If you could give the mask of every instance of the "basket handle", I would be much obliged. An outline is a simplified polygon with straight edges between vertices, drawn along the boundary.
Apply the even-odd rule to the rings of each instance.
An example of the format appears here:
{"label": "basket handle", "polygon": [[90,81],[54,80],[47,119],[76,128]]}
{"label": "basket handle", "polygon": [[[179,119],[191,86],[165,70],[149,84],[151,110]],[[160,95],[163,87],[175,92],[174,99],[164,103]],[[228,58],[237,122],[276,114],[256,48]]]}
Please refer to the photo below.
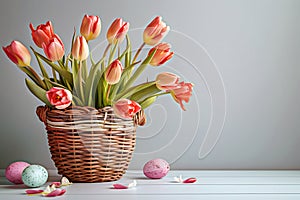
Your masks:
{"label": "basket handle", "polygon": [[141,126],[145,125],[146,121],[146,116],[143,109],[141,109],[134,117],[134,121],[135,125],[137,125]]}
{"label": "basket handle", "polygon": [[49,107],[45,106],[38,106],[36,110],[36,113],[41,122],[45,123],[46,125],[46,114],[49,109]]}

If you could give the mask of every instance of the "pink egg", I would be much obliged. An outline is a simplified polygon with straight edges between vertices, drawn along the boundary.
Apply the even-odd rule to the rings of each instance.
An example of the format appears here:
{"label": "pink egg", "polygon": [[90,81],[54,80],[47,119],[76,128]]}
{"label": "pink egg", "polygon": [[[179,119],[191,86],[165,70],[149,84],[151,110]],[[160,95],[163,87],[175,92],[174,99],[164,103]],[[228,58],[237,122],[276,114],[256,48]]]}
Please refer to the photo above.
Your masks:
{"label": "pink egg", "polygon": [[12,183],[17,184],[23,184],[22,177],[22,173],[24,169],[30,165],[30,164],[25,162],[19,161],[18,162],[14,162],[9,165],[6,169],[5,174],[6,178]]}
{"label": "pink egg", "polygon": [[166,176],[170,169],[169,163],[162,159],[154,159],[149,161],[144,165],[143,171],[146,177],[153,179],[159,179],[165,176]]}

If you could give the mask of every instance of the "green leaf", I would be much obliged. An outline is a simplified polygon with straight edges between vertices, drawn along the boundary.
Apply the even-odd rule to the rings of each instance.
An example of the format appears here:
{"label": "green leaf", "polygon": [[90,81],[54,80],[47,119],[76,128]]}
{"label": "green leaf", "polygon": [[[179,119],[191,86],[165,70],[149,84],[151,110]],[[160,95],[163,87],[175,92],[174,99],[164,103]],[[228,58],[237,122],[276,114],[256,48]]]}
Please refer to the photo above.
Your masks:
{"label": "green leaf", "polygon": [[[49,79],[49,78],[48,74],[43,65],[40,58],[39,57],[36,53],[37,52],[33,51],[36,58],[41,71],[44,79]],[[45,82],[46,86],[46,90],[47,89],[49,90],[52,86],[53,85],[49,84],[49,82]]]}
{"label": "green leaf", "polygon": [[74,82],[73,81],[72,73],[71,73],[65,69],[54,63],[42,55],[37,52],[32,48],[32,49],[36,55],[42,59],[44,61],[51,67],[56,71],[65,79],[70,83]]}
{"label": "green leaf", "polygon": [[100,61],[95,64],[91,66],[90,72],[86,82],[85,95],[86,101],[88,106],[95,106],[95,98],[93,101],[93,97],[95,96],[95,94],[97,87],[99,81],[102,76],[103,72],[100,72],[99,68],[100,68],[102,62],[104,62],[104,59],[101,59]]}
{"label": "green leaf", "polygon": [[151,86],[157,83],[154,80],[153,82],[149,82],[145,83],[135,86],[132,87],[127,89],[128,90],[125,90],[119,94],[114,98],[114,100],[118,100],[118,99],[130,97],[131,95],[135,93]]}
{"label": "green leaf", "polygon": [[59,83],[46,78],[45,77],[45,81],[49,82],[51,84],[55,87],[61,87],[59,88],[70,89],[65,86]]}
{"label": "green leaf", "polygon": [[147,98],[141,102],[137,102],[141,105],[142,109],[145,109],[151,105],[156,101],[157,97],[158,96],[151,96]]}
{"label": "green leaf", "polygon": [[151,96],[160,92],[162,91],[155,86],[157,85],[153,85],[149,87],[139,91],[135,93],[131,96],[131,100],[138,102],[145,100],[147,97]]}
{"label": "green leaf", "polygon": [[40,100],[46,104],[46,105],[51,107],[51,105],[46,96],[46,90],[43,89],[33,82],[26,78],[25,80],[26,84],[26,85],[30,91],[31,91],[34,96],[35,96]]}
{"label": "green leaf", "polygon": [[114,99],[117,92],[121,90],[126,81],[127,81],[130,74],[135,65],[136,64],[132,64],[132,65],[124,69],[122,73],[121,77],[118,83],[113,86],[112,89],[111,93],[109,98],[112,99]]}
{"label": "green leaf", "polygon": [[127,82],[125,86],[124,85],[125,89],[126,89],[130,87],[138,77],[139,77],[146,67],[150,62],[152,59],[156,51],[155,49],[151,54],[146,57],[146,58],[137,69],[135,72]]}

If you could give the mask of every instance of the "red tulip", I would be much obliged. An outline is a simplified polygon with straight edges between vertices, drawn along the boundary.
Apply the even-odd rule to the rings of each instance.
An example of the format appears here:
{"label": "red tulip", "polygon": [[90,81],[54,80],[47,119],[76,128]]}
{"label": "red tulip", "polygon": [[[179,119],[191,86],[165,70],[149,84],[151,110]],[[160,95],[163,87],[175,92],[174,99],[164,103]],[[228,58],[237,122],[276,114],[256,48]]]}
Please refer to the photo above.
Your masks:
{"label": "red tulip", "polygon": [[167,43],[161,43],[151,49],[150,50],[148,54],[149,56],[155,49],[156,51],[152,59],[150,62],[150,65],[154,66],[158,66],[163,64],[172,58],[172,57],[174,53],[170,51],[171,46]]}
{"label": "red tulip", "polygon": [[164,72],[159,74],[158,74],[156,78],[156,86],[161,90],[170,90],[174,89],[178,87],[179,77],[176,75],[168,72]]}
{"label": "red tulip", "polygon": [[30,66],[31,56],[28,50],[23,44],[18,41],[12,41],[11,44],[5,47],[2,47],[4,51],[11,61],[13,62],[20,67]]}
{"label": "red tulip", "polygon": [[76,59],[80,61],[87,59],[87,58],[89,54],[89,48],[86,39],[82,36],[78,36],[75,40],[72,47],[72,56]]}
{"label": "red tulip", "polygon": [[42,47],[44,51],[44,52],[49,60],[53,61],[57,61],[61,59],[63,57],[64,53],[64,46],[60,38],[55,34],[53,38],[51,38],[48,44],[44,43],[43,42]]}
{"label": "red tulip", "polygon": [[122,42],[126,35],[128,31],[129,27],[129,23],[127,22],[122,22],[124,21],[120,18],[117,18],[111,25],[109,29],[108,28],[107,37],[108,41],[110,44],[113,43]]}
{"label": "red tulip", "polygon": [[106,80],[108,84],[112,85],[118,83],[121,77],[122,72],[123,68],[122,63],[118,60],[116,60],[112,62],[109,66],[105,73],[105,80]]}
{"label": "red tulip", "polygon": [[135,115],[135,114],[141,110],[141,106],[137,103],[134,101],[126,99],[119,99],[113,106],[113,107],[115,114],[122,118],[127,119],[132,119]]}
{"label": "red tulip", "polygon": [[144,43],[148,44],[149,45],[155,45],[159,43],[165,36],[168,32],[170,28],[170,27],[165,24],[160,16],[157,16],[146,28],[144,31],[143,35]]}
{"label": "red tulip", "polygon": [[171,90],[171,93],[175,101],[180,104],[181,107],[184,111],[185,109],[183,102],[184,100],[187,104],[188,103],[190,98],[192,94],[192,89],[193,85],[192,83],[188,83],[180,82],[175,89]]}
{"label": "red tulip", "polygon": [[29,26],[32,32],[31,35],[33,40],[38,47],[42,48],[43,43],[45,43],[47,45],[54,36],[53,28],[51,23],[49,20],[46,24],[42,24],[38,26],[37,25],[36,31],[34,28],[31,22]]}
{"label": "red tulip", "polygon": [[100,16],[93,16],[85,15],[83,19],[82,18],[82,22],[80,30],[81,35],[84,36],[87,41],[92,40],[96,38],[97,38],[100,33],[101,27],[101,21],[99,17]]}
{"label": "red tulip", "polygon": [[49,100],[50,104],[54,106],[55,108],[60,109],[64,109],[68,107],[71,104],[72,100],[72,95],[70,91],[66,89],[57,87],[53,87],[48,91],[46,93],[47,99]]}

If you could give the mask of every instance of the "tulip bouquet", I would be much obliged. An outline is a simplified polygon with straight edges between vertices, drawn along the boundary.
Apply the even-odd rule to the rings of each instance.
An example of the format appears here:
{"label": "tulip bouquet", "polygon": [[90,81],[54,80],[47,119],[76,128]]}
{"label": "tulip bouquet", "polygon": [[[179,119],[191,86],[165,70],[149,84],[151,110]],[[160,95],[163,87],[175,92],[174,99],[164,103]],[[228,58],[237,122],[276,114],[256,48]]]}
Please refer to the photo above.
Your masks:
{"label": "tulip bouquet", "polygon": [[[28,78],[25,79],[28,89],[39,99],[49,107],[55,109],[65,109],[71,105],[82,106],[88,106],[96,108],[102,108],[108,106],[112,106],[115,112],[120,118],[131,119],[139,111],[148,107],[161,95],[171,95],[184,111],[185,108],[182,101],[189,102],[193,85],[179,80],[178,76],[168,72],[164,72],[157,75],[155,80],[136,85],[134,85],[135,81],[142,73],[148,65],[156,67],[162,65],[172,58],[174,53],[170,51],[170,44],[161,42],[168,32],[170,28],[163,22],[161,17],[156,17],[145,29],[143,33],[143,43],[135,53],[132,49],[129,37],[127,33],[129,29],[129,23],[124,21],[120,18],[116,19],[109,28],[106,35],[108,43],[99,62],[94,60],[89,50],[89,42],[97,38],[101,30],[101,22],[99,16],[93,16],[85,15],[82,21],[79,35],[74,31],[70,53],[66,54],[64,44],[58,35],[55,33],[51,22],[49,21],[34,28],[32,24],[29,25],[33,41],[37,47],[43,49],[44,55],[39,52],[32,47],[30,47],[36,59],[41,73],[37,73],[31,65],[31,56],[29,51],[23,44],[18,41],[12,41],[10,45],[2,48],[10,60],[16,64],[20,70],[27,74]],[[145,58],[139,58],[141,52],[145,45],[153,46],[150,50]],[[124,40],[126,44],[121,51],[121,44]],[[89,56],[91,65],[88,67],[87,60]],[[51,67],[46,70],[45,65],[46,64]]]}

